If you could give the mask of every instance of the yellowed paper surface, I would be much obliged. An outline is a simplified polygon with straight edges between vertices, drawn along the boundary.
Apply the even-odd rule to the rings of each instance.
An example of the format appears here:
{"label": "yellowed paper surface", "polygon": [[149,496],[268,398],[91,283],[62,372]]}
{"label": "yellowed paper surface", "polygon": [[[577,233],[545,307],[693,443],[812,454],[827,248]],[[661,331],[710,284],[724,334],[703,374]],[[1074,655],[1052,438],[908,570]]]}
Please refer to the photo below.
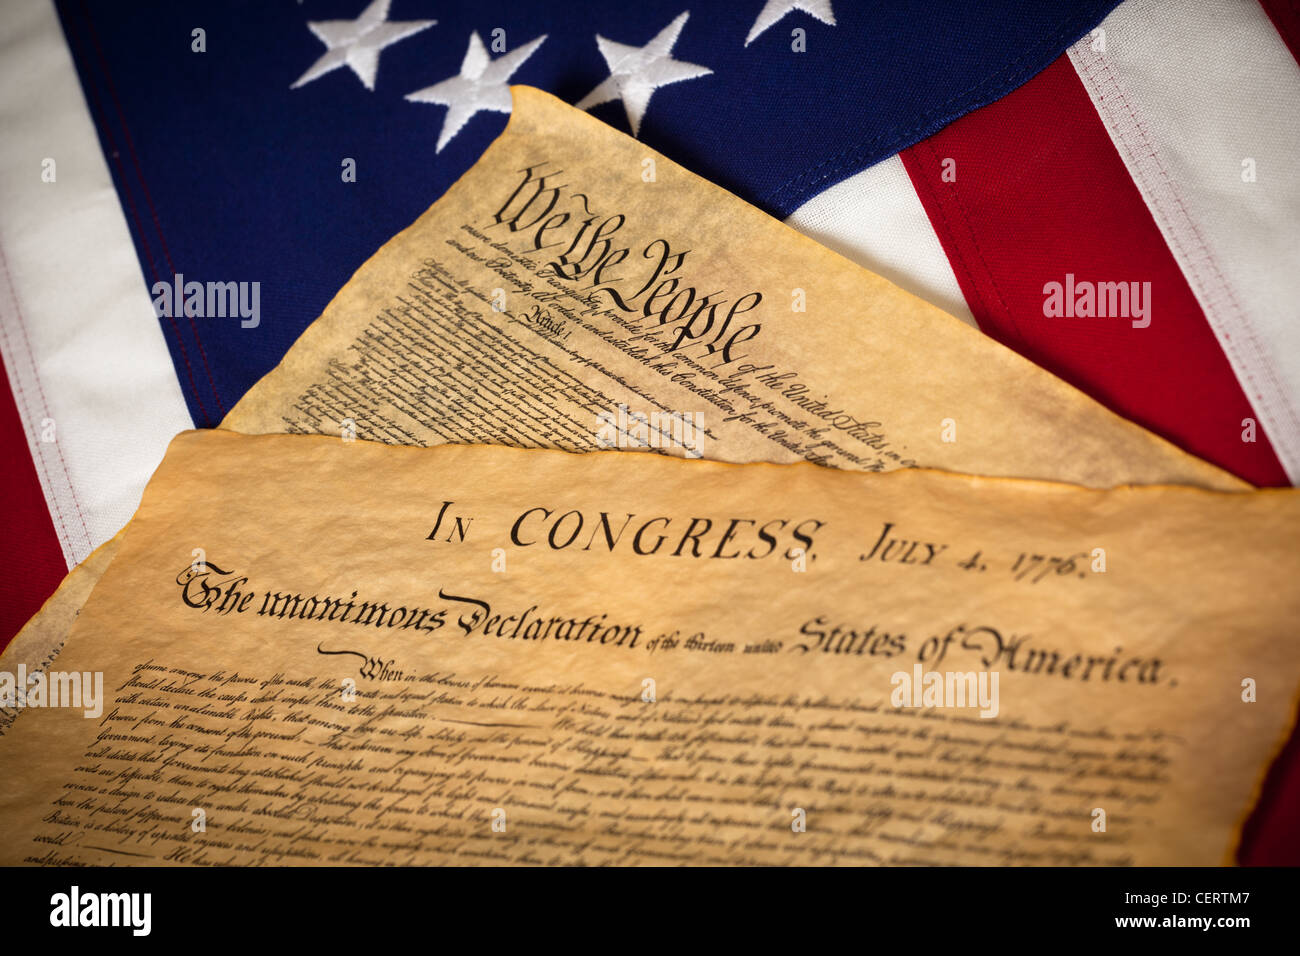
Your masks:
{"label": "yellowed paper surface", "polygon": [[[57,670],[103,675],[106,699],[97,718],[70,707],[30,709],[0,744],[0,863],[1218,863],[1228,861],[1243,817],[1294,716],[1300,492],[1239,495],[1181,487],[1094,489],[907,469],[872,476],[803,465],[732,465],[613,453],[584,455],[478,446],[404,448],[318,437],[192,432],[177,437],[106,573],[78,616]],[[919,692],[931,673],[980,676],[998,692],[980,699],[895,697],[920,668]],[[1258,681],[1257,700],[1243,700],[1245,680]]]}

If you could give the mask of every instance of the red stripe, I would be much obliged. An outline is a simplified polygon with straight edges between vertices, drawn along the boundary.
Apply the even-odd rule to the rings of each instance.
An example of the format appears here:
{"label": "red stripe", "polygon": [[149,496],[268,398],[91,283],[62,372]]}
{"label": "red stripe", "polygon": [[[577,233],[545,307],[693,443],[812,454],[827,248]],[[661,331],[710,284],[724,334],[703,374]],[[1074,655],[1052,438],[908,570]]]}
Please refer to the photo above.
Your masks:
{"label": "red stripe", "polygon": [[[1003,99],[969,114],[901,155],[979,325],[991,335],[1084,390],[1108,406],[1257,485],[1287,485],[1286,476],[1262,430],[1253,444],[1241,441],[1241,420],[1255,416],[1191,291],[1067,57]],[[1247,865],[1300,864],[1300,735],[1294,735],[1273,768],[1245,832],[1237,859]],[[1151,326],[1137,330],[1125,319],[1047,318],[1043,313],[1045,283],[1064,282],[1066,273],[1087,281],[1151,281]],[[944,159],[955,160],[956,182],[943,182]]]}
{"label": "red stripe", "polygon": [[[1071,63],[1064,55],[1034,79],[997,102],[962,117],[942,131],[902,153],[903,161],[982,330],[1073,384],[1116,411],[1256,485],[1290,484],[1261,428],[1252,443],[1242,441],[1243,420],[1256,417],[1180,269],[1108,135]],[[1045,318],[1045,284],[1066,282],[1067,272],[1079,282],[1151,282],[1151,325],[1140,330],[1123,318]],[[943,182],[944,159],[955,160],[956,182]]]}
{"label": "red stripe", "polygon": [[[28,438],[0,359],[0,446],[10,449],[0,476],[0,501],[4,502],[0,524],[0,565],[5,571],[0,577],[0,651],[4,647],[60,584],[67,571],[61,547],[52,522],[29,448]],[[39,428],[41,423],[33,422],[31,427]]]}
{"label": "red stripe", "polygon": [[1295,59],[1300,63],[1300,0],[1261,0],[1262,6]]}

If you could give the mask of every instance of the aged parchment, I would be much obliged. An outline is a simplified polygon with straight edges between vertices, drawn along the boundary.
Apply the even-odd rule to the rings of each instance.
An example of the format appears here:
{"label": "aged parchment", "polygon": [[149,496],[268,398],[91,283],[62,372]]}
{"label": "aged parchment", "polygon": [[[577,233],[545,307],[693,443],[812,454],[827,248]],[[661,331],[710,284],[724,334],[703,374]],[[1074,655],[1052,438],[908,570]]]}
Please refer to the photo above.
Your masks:
{"label": "aged parchment", "polygon": [[[1230,494],[1185,487],[1099,489],[907,469],[872,476],[805,465],[736,465],[617,453],[581,454],[482,446],[398,447],[315,436],[242,436],[220,431],[184,433],[174,441],[114,559],[74,624],[57,671],[105,675],[99,717],[71,708],[31,708],[0,743],[0,863],[1216,863],[1229,861],[1239,824],[1295,716],[1300,491]],[[916,675],[929,695],[929,673],[966,674],[990,693],[980,704],[899,693]]]}
{"label": "aged parchment", "polygon": [[[307,431],[400,443],[483,442],[586,450],[606,443],[731,461],[812,459],[850,469],[889,469],[906,462],[980,474],[1046,478],[1102,487],[1131,482],[1181,482],[1228,490],[1247,485],[1131,424],[989,338],[832,252],[586,114],[536,89],[514,87],[515,110],[505,133],[441,200],[365,264],[273,372],[257,384],[222,425],[241,432]],[[77,569],[0,658],[9,667],[40,667],[60,646],[83,598],[111,558],[112,542]]]}

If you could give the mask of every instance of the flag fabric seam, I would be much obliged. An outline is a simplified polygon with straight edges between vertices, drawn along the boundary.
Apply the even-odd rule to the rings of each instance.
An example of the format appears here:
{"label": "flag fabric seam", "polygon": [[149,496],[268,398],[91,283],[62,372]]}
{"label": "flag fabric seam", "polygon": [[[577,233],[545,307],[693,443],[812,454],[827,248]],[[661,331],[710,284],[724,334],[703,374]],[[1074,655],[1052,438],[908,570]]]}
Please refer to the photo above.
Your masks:
{"label": "flag fabric seam", "polygon": [[[40,407],[37,414],[33,414],[28,389],[24,386],[20,372],[16,367],[10,370],[9,379],[29,423],[39,422],[48,417],[48,406],[38,368],[28,339],[23,312],[2,245],[0,245],[0,266],[4,273],[6,287],[13,305],[16,323],[23,340],[21,356],[31,368]],[[54,492],[54,485],[45,456],[35,447],[36,437],[26,433],[30,456],[40,469],[43,484],[48,490],[45,497],[48,504],[54,506],[61,532],[59,536],[60,544],[65,551],[64,558],[70,567],[74,562],[71,539],[60,496]],[[90,542],[90,534],[61,446],[53,442],[84,536]],[[3,336],[5,354],[20,357],[14,348],[5,323],[0,322],[0,336]]]}
{"label": "flag fabric seam", "polygon": [[[1277,455],[1293,484],[1300,480],[1300,460],[1296,459],[1300,440],[1300,419],[1247,311],[1242,306],[1229,279],[1187,207],[1181,189],[1164,164],[1159,144],[1155,142],[1121,79],[1102,55],[1094,55],[1078,44],[1067,51],[1096,108],[1105,118],[1104,126],[1147,203],[1218,340],[1252,402]],[[1099,60],[1104,76],[1096,71]]]}
{"label": "flag fabric seam", "polygon": [[[83,72],[86,87],[94,101],[93,118],[118,169],[122,195],[130,209],[131,218],[154,281],[161,281],[164,277],[146,235],[144,222],[137,207],[127,170],[109,128],[110,118],[99,93],[94,91],[95,82],[89,71],[89,64],[85,58],[77,57],[86,66]],[[108,70],[108,66],[97,37],[88,7],[83,1],[80,5],[87,32],[81,39],[80,47],[94,46],[104,85],[113,100],[124,139],[130,154],[136,177],[148,203],[160,246],[160,251],[173,275],[177,272],[171,262],[156,210],[153,205],[125,118]],[[188,374],[194,400],[206,424],[215,424],[205,407],[195,380],[195,369],[175,316],[168,316],[175,340]],[[225,407],[219,397],[195,319],[190,315],[190,324],[212,395],[224,417]],[[64,25],[71,43],[74,25],[65,20]]]}

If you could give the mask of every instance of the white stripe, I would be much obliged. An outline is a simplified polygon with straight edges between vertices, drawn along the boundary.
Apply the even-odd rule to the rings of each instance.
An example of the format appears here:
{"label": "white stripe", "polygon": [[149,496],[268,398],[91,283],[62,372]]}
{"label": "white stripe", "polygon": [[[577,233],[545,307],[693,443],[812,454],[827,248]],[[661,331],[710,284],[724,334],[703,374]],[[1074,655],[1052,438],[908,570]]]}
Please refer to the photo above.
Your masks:
{"label": "white stripe", "polygon": [[[192,426],[53,5],[42,2],[7,5],[0,36],[0,235],[0,349],[52,519],[70,568],[130,520],[145,484],[175,433]],[[42,182],[43,160],[55,160],[56,182]],[[52,422],[54,442],[41,440]]]}
{"label": "white stripe", "polygon": [[[1168,243],[1292,483],[1300,483],[1300,174],[1300,69],[1259,4],[1239,0],[1126,0],[1103,22],[1105,51],[1093,50],[1094,40],[1086,37],[1068,53],[1111,137]],[[1257,182],[1243,182],[1243,160],[1253,160]],[[1153,289],[1153,321],[1159,322],[1159,292]]]}
{"label": "white stripe", "polygon": [[976,323],[961,292],[954,273],[899,156],[895,155],[821,192],[799,207],[786,221],[792,227],[975,327]]}

